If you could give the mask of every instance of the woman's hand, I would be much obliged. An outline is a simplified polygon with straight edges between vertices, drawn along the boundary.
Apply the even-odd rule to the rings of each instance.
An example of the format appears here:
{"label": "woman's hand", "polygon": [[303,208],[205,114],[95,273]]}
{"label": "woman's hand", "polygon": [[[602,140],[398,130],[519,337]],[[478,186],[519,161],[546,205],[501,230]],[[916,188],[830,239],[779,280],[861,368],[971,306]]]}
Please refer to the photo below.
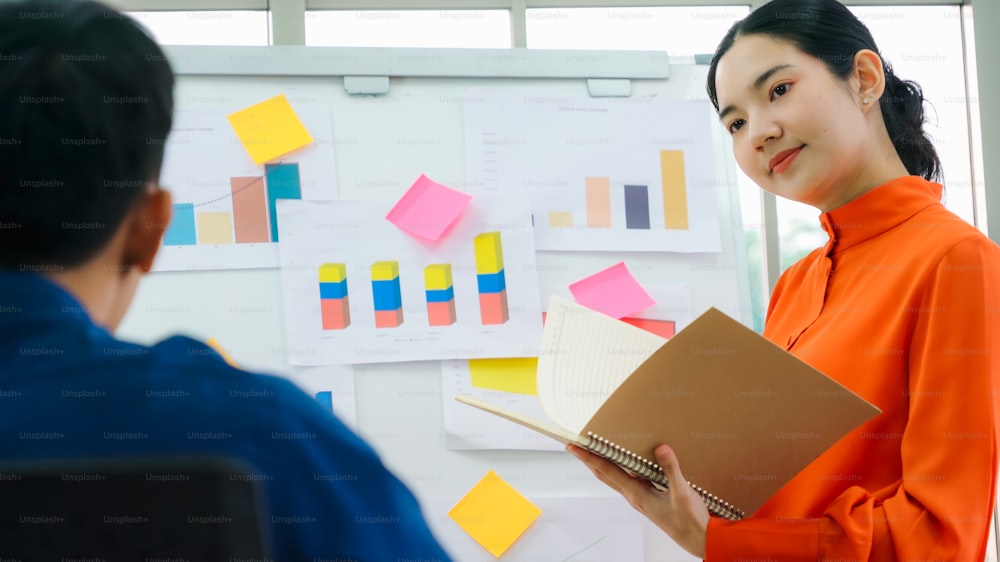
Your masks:
{"label": "woman's hand", "polygon": [[629,474],[615,464],[574,445],[568,445],[567,450],[579,459],[594,473],[596,477],[626,498],[631,505],[669,535],[675,542],[696,557],[702,558],[706,557],[706,545],[707,527],[710,515],[700,495],[692,489],[683,476],[673,451],[666,445],[659,445],[655,450],[656,461],[666,474],[670,484],[670,490],[666,492],[660,491],[649,481]]}

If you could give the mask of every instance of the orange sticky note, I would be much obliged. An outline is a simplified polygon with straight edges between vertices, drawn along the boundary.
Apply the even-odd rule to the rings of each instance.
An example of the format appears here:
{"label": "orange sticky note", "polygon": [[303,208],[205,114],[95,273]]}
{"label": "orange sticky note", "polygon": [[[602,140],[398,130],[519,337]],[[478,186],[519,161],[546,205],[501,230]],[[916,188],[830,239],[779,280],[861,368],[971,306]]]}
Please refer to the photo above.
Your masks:
{"label": "orange sticky note", "polygon": [[225,360],[228,365],[235,367],[239,367],[232,358],[221,346],[218,341],[214,338],[210,338],[204,342],[215,351]]}
{"label": "orange sticky note", "polygon": [[256,166],[312,143],[313,139],[290,105],[285,95],[282,94],[226,116],[237,135]]}
{"label": "orange sticky note", "polygon": [[448,512],[449,517],[453,520],[467,533],[494,556],[499,557],[521,536],[541,513],[540,509],[528,500],[491,470]]}

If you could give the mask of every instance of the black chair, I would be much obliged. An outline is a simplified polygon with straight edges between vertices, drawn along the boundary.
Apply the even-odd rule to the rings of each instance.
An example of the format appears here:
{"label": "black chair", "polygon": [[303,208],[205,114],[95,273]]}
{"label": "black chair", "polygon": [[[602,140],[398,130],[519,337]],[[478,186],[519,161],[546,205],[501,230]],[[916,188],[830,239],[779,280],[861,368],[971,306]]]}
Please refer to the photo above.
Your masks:
{"label": "black chair", "polygon": [[268,559],[258,479],[236,460],[213,457],[183,458],[128,458],[0,463],[0,560],[59,562],[67,560],[97,560],[109,562],[141,562],[149,560],[175,560],[188,562]]}

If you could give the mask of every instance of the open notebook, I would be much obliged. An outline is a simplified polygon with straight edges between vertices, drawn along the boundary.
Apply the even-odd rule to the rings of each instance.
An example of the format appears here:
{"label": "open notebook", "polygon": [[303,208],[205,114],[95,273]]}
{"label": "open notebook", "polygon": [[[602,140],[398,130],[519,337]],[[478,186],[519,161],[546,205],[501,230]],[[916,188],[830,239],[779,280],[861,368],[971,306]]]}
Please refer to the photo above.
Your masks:
{"label": "open notebook", "polygon": [[551,298],[538,362],[537,387],[542,409],[557,425],[543,423],[471,397],[459,396],[458,400],[518,423],[564,443],[576,443],[665,488],[669,485],[653,454],[654,447],[663,442],[674,448],[688,482],[700,493],[713,515],[736,520],[751,514],[803,468],[842,437],[879,413],[879,409],[837,382],[716,309],[709,309],[669,340],[558,297]]}

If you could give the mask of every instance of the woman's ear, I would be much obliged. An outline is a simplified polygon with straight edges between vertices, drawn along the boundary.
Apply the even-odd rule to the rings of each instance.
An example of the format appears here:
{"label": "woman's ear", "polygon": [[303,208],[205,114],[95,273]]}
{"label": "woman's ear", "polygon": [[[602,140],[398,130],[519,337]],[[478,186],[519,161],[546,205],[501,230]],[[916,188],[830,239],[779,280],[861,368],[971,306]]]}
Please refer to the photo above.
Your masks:
{"label": "woman's ear", "polygon": [[881,57],[873,51],[868,49],[862,49],[855,54],[853,74],[852,78],[857,84],[857,92],[859,103],[863,108],[878,107],[878,101],[884,93],[886,88],[885,73]]}

